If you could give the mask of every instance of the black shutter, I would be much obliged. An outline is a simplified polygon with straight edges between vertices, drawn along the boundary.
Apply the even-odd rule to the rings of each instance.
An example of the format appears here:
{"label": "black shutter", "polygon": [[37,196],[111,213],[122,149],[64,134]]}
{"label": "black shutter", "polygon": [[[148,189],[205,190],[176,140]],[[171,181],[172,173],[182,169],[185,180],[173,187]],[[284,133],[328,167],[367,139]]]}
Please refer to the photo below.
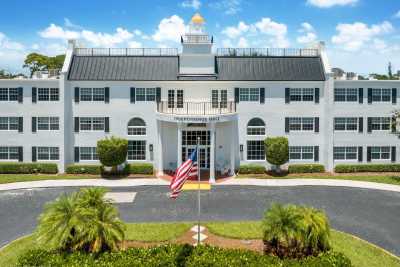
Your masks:
{"label": "black shutter", "polygon": [[314,120],[314,129],[316,133],[319,133],[319,117],[315,117]]}
{"label": "black shutter", "polygon": [[108,87],[103,88],[105,89],[105,103],[109,103],[110,101],[110,88]]}
{"label": "black shutter", "polygon": [[396,126],[397,122],[396,117],[392,117],[391,125],[391,129],[392,133],[396,133]]}
{"label": "black shutter", "polygon": [[314,146],[314,161],[317,162],[319,161],[319,146]]}
{"label": "black shutter", "polygon": [[238,103],[239,103],[239,88],[235,88],[235,102]]}
{"label": "black shutter", "polygon": [[392,90],[392,104],[396,104],[397,102],[397,90],[398,89],[394,88]]}
{"label": "black shutter", "polygon": [[23,162],[23,147],[21,146],[19,147],[18,148],[18,160],[19,162]]}
{"label": "black shutter", "polygon": [[32,149],[32,162],[36,162],[37,160],[36,147],[33,146]]}
{"label": "black shutter", "polygon": [[32,87],[32,103],[36,103],[37,101],[37,88],[36,87]]}
{"label": "black shutter", "polygon": [[19,133],[23,132],[23,117],[19,117],[18,120],[18,132],[21,132]]}
{"label": "black shutter", "polygon": [[290,88],[285,88],[285,103],[290,103]]}
{"label": "black shutter", "polygon": [[18,101],[19,103],[23,103],[23,89],[24,88],[20,87],[18,89]]}
{"label": "black shutter", "polygon": [[75,147],[74,150],[74,161],[75,163],[79,163],[80,157],[80,149],[79,147]]}
{"label": "black shutter", "polygon": [[79,87],[75,87],[75,93],[74,97],[75,103],[79,103],[80,101],[80,89]]}
{"label": "black shutter", "polygon": [[358,93],[359,97],[359,103],[362,104],[363,102],[363,94],[364,96],[363,92],[363,88],[359,88],[359,95]]}
{"label": "black shutter", "polygon": [[131,103],[135,103],[135,87],[131,87],[130,90],[130,101]]}
{"label": "black shutter", "polygon": [[315,88],[315,103],[319,103],[320,101],[320,88]]}
{"label": "black shutter", "polygon": [[105,117],[104,120],[105,118],[105,132],[108,133],[109,133],[110,129],[109,124],[109,117]]}
{"label": "black shutter", "polygon": [[158,87],[156,89],[156,102],[159,103],[161,102],[161,89],[162,88]]}
{"label": "black shutter", "polygon": [[290,132],[289,125],[289,118],[285,118],[285,132],[288,133]]}
{"label": "black shutter", "polygon": [[361,146],[359,147],[358,148],[358,161],[361,162],[363,161],[363,147]]}
{"label": "black shutter", "polygon": [[371,104],[372,102],[372,88],[368,88],[368,103]]}
{"label": "black shutter", "polygon": [[265,88],[260,88],[260,103],[263,104],[265,103]]}
{"label": "black shutter", "polygon": [[79,121],[80,123],[79,117],[75,117],[74,120],[74,132],[77,133],[79,132],[80,128]]}
{"label": "black shutter", "polygon": [[371,162],[371,147],[367,147],[367,162]]}
{"label": "black shutter", "polygon": [[391,160],[392,162],[396,162],[396,148],[397,147],[393,146],[391,148]]}
{"label": "black shutter", "polygon": [[367,122],[368,120],[367,131],[369,133],[373,132],[372,131],[372,118],[368,117]]}
{"label": "black shutter", "polygon": [[359,129],[358,128],[359,133],[363,133],[363,117],[359,117],[358,121],[358,125]]}
{"label": "black shutter", "polygon": [[37,130],[37,117],[32,117],[32,131],[34,134]]}

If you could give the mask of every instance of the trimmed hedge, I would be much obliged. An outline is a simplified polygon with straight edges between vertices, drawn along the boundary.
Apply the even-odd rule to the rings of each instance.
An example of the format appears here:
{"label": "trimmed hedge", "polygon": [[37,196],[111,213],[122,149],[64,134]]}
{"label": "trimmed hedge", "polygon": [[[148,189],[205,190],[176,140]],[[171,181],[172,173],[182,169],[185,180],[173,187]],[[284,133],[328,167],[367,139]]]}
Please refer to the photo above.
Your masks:
{"label": "trimmed hedge", "polygon": [[105,253],[97,255],[93,254],[77,253],[58,253],[54,251],[50,252],[43,250],[30,250],[18,258],[17,266],[21,267],[36,266],[50,266],[54,267],[69,266],[103,267],[114,266],[118,267],[135,266],[146,266],[195,267],[218,266],[245,267],[306,267],[350,267],[351,263],[349,259],[342,254],[333,252],[324,253],[317,257],[310,257],[300,260],[280,260],[278,257],[266,256],[250,251],[235,249],[225,249],[208,246],[203,246],[195,247],[188,245],[166,245],[162,246],[149,248],[133,248],[122,251]]}
{"label": "trimmed hedge", "polygon": [[289,173],[321,173],[325,172],[325,168],[324,165],[320,164],[291,164],[293,165],[289,165],[288,170]]}
{"label": "trimmed hedge", "polygon": [[243,164],[245,165],[240,165],[239,172],[239,174],[263,174],[266,172],[265,168],[266,167],[262,165],[250,164]]}
{"label": "trimmed hedge", "polygon": [[130,168],[130,174],[143,174],[150,175],[154,174],[153,164],[149,163],[132,163],[134,164],[129,164]]}
{"label": "trimmed hedge", "polygon": [[335,166],[335,172],[338,173],[346,173],[365,172],[400,172],[400,164],[347,164],[340,164]]}
{"label": "trimmed hedge", "polygon": [[74,164],[72,165],[68,165],[66,169],[66,173],[69,174],[85,174],[100,175],[101,173],[101,166],[99,165],[90,165],[78,164]]}
{"label": "trimmed hedge", "polygon": [[33,174],[37,173],[46,174],[56,174],[58,173],[58,169],[57,164],[51,163],[0,163],[0,174]]}

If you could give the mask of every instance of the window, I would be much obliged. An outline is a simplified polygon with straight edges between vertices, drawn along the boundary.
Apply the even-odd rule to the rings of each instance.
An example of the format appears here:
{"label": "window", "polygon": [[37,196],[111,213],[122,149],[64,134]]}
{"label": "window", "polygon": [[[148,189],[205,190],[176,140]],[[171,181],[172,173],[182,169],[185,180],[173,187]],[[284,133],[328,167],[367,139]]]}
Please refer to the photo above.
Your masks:
{"label": "window", "polygon": [[337,102],[357,102],[358,100],[358,89],[356,88],[335,88],[334,91],[334,101]]}
{"label": "window", "polygon": [[105,100],[105,88],[80,88],[80,101],[97,101],[104,102]]}
{"label": "window", "polygon": [[128,157],[127,155],[128,160],[146,160],[146,141],[140,140],[130,140],[132,141],[128,141]]}
{"label": "window", "polygon": [[19,158],[19,152],[18,147],[7,147],[1,146],[0,149],[0,160],[18,160]]}
{"label": "window", "polygon": [[314,147],[312,146],[290,146],[289,149],[289,159],[292,160],[313,160],[314,158]]}
{"label": "window", "polygon": [[374,130],[389,130],[391,126],[391,118],[389,117],[372,117],[371,120],[371,129]]}
{"label": "window", "polygon": [[156,99],[156,88],[136,88],[136,94],[135,92],[136,101],[155,101]]}
{"label": "window", "polygon": [[219,101],[218,94],[218,90],[212,90],[212,108],[218,108],[218,99]]}
{"label": "window", "polygon": [[128,135],[134,135],[132,136],[142,135],[146,135],[146,125],[144,121],[142,119],[138,118],[132,118],[128,123]]}
{"label": "window", "polygon": [[59,118],[57,117],[38,117],[37,120],[37,129],[40,130],[59,130]]}
{"label": "window", "polygon": [[59,160],[59,148],[57,147],[37,147],[37,159],[40,160]]}
{"label": "window", "polygon": [[293,118],[289,118],[289,130],[292,131],[313,131],[314,129],[314,118],[302,118],[297,117]]}
{"label": "window", "polygon": [[260,96],[260,92],[259,88],[240,88],[239,91],[239,100],[242,101],[259,102]]}
{"label": "window", "polygon": [[261,136],[265,135],[265,125],[264,121],[258,118],[254,118],[250,120],[247,126],[247,135],[256,135]]}
{"label": "window", "polygon": [[80,160],[85,161],[94,160],[98,160],[97,149],[96,147],[80,147],[79,150],[79,154]]}
{"label": "window", "polygon": [[334,118],[334,127],[335,131],[357,131],[358,127],[358,118]]}
{"label": "window", "polygon": [[18,101],[18,89],[16,88],[0,88],[0,101]]}
{"label": "window", "polygon": [[59,89],[57,88],[38,88],[38,101],[59,101]]}
{"label": "window", "polygon": [[19,118],[17,117],[0,117],[0,130],[18,130],[18,126]]}
{"label": "window", "polygon": [[386,160],[390,159],[391,153],[390,148],[389,146],[385,147],[387,146],[383,147],[371,147],[371,159],[376,160]]}
{"label": "window", "polygon": [[183,90],[177,90],[177,108],[183,108]]}
{"label": "window", "polygon": [[372,89],[372,93],[371,91],[372,97],[372,101],[375,102],[390,102],[391,100],[391,89]]}
{"label": "window", "polygon": [[335,160],[357,160],[358,156],[358,151],[357,147],[334,147],[333,155],[334,159]]}
{"label": "window", "polygon": [[265,148],[264,141],[262,140],[248,140],[247,143],[247,160],[265,160]]}
{"label": "window", "polygon": [[168,90],[168,108],[174,108],[174,101],[175,91],[173,90]]}
{"label": "window", "polygon": [[313,102],[314,100],[314,93],[315,89],[311,88],[291,88],[290,91],[290,101],[302,101]]}
{"label": "window", "polygon": [[105,129],[105,118],[103,117],[96,117],[90,118],[92,117],[81,117],[79,118],[80,126],[80,130],[83,131],[104,131]]}
{"label": "window", "polygon": [[221,90],[220,93],[220,108],[227,108],[227,90]]}

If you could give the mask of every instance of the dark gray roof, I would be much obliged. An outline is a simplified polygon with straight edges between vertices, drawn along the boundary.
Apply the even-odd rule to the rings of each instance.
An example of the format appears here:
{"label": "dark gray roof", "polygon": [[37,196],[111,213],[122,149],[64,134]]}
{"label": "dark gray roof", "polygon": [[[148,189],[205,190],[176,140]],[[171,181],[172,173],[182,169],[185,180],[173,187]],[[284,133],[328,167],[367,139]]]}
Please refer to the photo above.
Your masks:
{"label": "dark gray roof", "polygon": [[179,57],[175,56],[74,56],[73,58],[68,77],[69,80],[80,80],[93,81],[97,80],[110,81],[133,81],[137,80],[141,81],[192,80],[209,80],[232,81],[321,81],[325,80],[324,68],[320,57],[216,57],[216,75],[212,75],[208,77],[202,76],[179,75]]}

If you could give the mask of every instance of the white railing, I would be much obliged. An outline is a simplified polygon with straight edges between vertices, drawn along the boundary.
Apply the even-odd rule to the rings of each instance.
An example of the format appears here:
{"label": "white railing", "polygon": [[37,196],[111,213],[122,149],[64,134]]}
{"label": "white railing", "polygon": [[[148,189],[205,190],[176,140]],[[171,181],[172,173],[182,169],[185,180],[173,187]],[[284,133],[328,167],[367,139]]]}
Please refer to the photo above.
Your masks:
{"label": "white railing", "polygon": [[178,48],[75,48],[74,54],[78,56],[178,56]]}
{"label": "white railing", "polygon": [[224,102],[174,102],[162,101],[157,103],[157,112],[161,113],[177,115],[216,115],[231,114],[236,112],[236,103],[232,101]]}
{"label": "white railing", "polygon": [[189,35],[182,36],[182,38],[183,42],[188,43],[210,43],[212,39],[208,35],[192,34],[187,34]]}
{"label": "white railing", "polygon": [[320,55],[320,51],[317,49],[308,49],[286,48],[217,48],[217,56],[228,56],[237,57],[244,56],[255,57],[259,56],[278,57],[316,57]]}

